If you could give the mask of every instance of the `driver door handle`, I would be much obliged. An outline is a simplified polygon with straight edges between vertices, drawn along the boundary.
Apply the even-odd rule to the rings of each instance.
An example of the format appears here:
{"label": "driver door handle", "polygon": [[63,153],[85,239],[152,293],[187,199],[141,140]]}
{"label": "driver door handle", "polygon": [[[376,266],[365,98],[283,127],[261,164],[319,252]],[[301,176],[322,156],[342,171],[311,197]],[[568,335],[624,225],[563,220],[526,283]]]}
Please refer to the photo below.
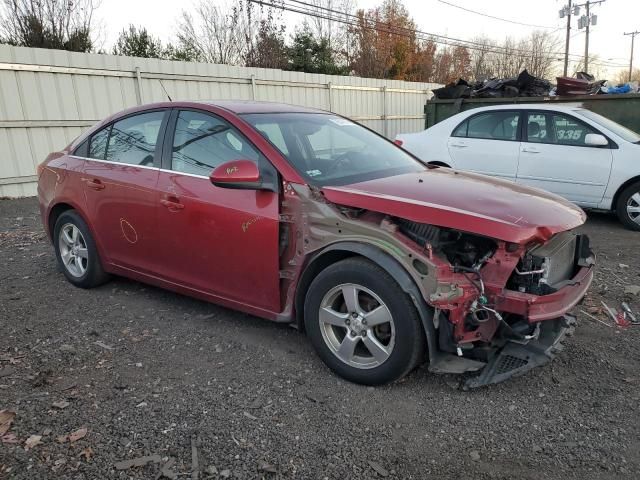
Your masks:
{"label": "driver door handle", "polygon": [[184,209],[184,204],[180,203],[179,198],[173,195],[169,195],[165,198],[160,200],[160,203],[171,211],[175,211]]}

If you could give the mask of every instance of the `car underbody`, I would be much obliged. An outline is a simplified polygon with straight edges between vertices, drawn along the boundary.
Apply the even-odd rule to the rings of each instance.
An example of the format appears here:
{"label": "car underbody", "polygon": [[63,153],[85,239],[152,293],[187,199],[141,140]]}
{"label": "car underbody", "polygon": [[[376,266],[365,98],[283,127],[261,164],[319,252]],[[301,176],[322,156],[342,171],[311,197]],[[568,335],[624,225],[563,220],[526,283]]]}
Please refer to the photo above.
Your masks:
{"label": "car underbody", "polygon": [[[302,309],[301,294],[317,271],[335,260],[354,255],[362,255],[384,267],[412,299],[421,318],[428,344],[429,370],[438,373],[476,373],[465,376],[464,388],[471,388],[499,382],[524,373],[547,362],[561,349],[564,338],[572,334],[576,322],[569,312],[584,296],[592,280],[594,259],[586,236],[567,231],[556,233],[545,232],[548,237],[511,242],[452,228],[414,221],[394,215],[331,202],[321,189],[299,184],[284,182],[281,208],[280,269],[282,304],[287,306],[281,317],[281,321],[297,321],[301,327]],[[469,222],[469,230],[473,230],[473,221]]]}

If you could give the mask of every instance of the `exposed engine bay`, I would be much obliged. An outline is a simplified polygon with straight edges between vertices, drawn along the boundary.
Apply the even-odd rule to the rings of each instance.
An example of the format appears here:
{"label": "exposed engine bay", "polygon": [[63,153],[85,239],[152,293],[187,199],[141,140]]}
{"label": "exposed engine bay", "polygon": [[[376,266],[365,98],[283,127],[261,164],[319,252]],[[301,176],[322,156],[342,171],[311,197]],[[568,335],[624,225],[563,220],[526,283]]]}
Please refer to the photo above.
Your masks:
{"label": "exposed engine bay", "polygon": [[[395,218],[399,231],[420,246],[447,261],[454,276],[461,275],[473,286],[473,290],[464,289],[456,301],[435,299],[439,349],[469,360],[481,362],[483,374],[468,381],[467,386],[478,386],[497,382],[546,362],[552,356],[562,339],[573,331],[574,320],[566,315],[547,322],[533,322],[524,314],[501,308],[501,295],[504,291],[540,297],[551,295],[571,283],[579,268],[593,265],[593,256],[590,250],[588,237],[565,232],[556,235],[547,242],[527,248],[476,235]],[[519,256],[516,262],[511,259],[512,272],[501,286],[497,281],[491,265],[496,260],[494,256],[508,255],[509,251]],[[500,257],[498,262],[507,266]]]}

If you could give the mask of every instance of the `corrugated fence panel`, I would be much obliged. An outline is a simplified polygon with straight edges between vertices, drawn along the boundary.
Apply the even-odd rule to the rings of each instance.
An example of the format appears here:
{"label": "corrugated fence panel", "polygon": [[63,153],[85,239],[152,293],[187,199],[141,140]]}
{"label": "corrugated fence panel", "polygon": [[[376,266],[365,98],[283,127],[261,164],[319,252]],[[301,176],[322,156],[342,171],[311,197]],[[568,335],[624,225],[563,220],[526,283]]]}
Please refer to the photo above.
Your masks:
{"label": "corrugated fence panel", "polygon": [[167,100],[167,93],[174,100],[240,99],[282,102],[329,110],[356,120],[390,138],[399,133],[422,130],[424,123],[423,107],[432,89],[440,86],[434,84],[291,72],[272,69],[250,68],[189,62],[181,62],[8,46],[0,45],[0,196],[27,196],[36,194],[36,167],[50,152],[63,148],[90,126],[103,118],[121,110],[140,104]]}

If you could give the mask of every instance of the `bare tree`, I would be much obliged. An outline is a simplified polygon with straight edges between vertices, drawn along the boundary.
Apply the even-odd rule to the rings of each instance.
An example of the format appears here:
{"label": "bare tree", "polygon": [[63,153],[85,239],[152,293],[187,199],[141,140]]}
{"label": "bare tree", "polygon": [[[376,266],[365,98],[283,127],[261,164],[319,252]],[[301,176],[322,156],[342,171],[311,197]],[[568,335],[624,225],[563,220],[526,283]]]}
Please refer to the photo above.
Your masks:
{"label": "bare tree", "polygon": [[546,78],[553,74],[555,65],[557,65],[558,59],[557,52],[560,46],[560,39],[555,35],[547,31],[534,31],[529,37],[524,40],[522,47],[529,55],[526,61],[526,67],[529,73],[537,77]]}
{"label": "bare tree", "polygon": [[[346,22],[353,21],[351,16],[355,11],[356,0],[309,0],[310,9],[320,15],[311,17],[307,28],[316,39],[321,42],[326,41],[337,62],[344,64],[348,64],[350,62],[352,55],[349,29],[347,23],[334,20],[333,18],[343,19]],[[321,18],[322,16],[327,17],[331,17],[333,19]]]}
{"label": "bare tree", "polygon": [[470,51],[471,73],[474,80],[481,81],[495,76],[495,49],[498,43],[486,36],[480,36],[472,39],[475,48]]}
{"label": "bare tree", "polygon": [[75,51],[92,51],[94,44],[92,28],[94,10],[100,5],[96,0],[2,0],[2,9],[0,13],[0,38],[2,42],[20,46],[70,50]]}

